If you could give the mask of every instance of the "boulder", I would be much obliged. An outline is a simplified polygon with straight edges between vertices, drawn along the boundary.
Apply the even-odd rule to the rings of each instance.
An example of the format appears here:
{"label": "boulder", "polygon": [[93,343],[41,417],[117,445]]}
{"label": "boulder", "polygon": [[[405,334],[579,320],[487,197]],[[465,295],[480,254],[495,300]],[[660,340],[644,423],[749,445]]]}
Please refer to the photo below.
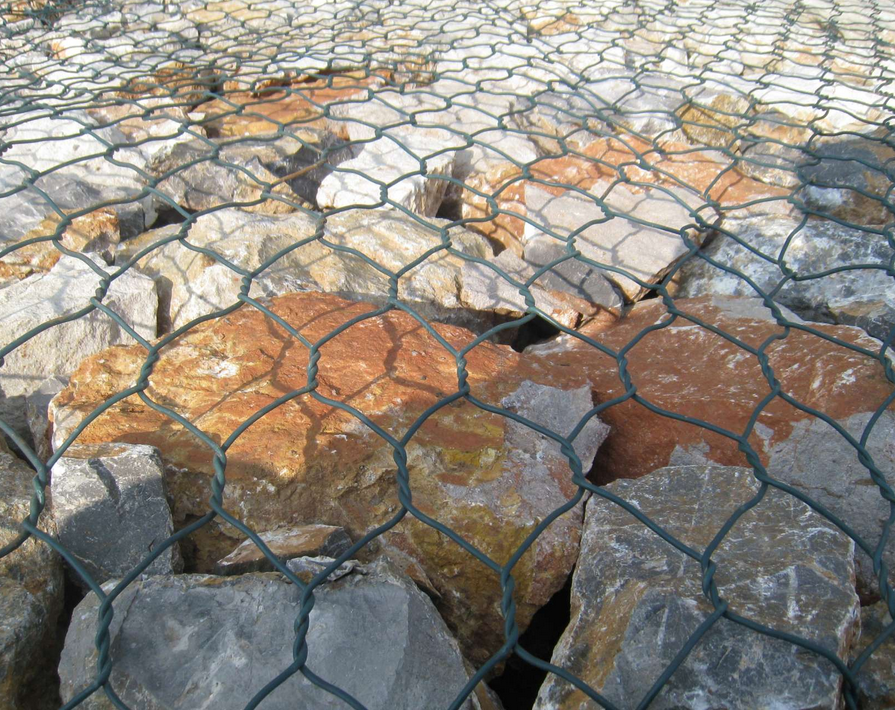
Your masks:
{"label": "boulder", "polygon": [[311,208],[313,204],[297,195],[283,178],[301,168],[311,164],[308,146],[318,144],[322,139],[320,132],[302,131],[292,136],[274,136],[248,140],[242,139],[214,142],[198,139],[175,144],[171,149],[155,155],[148,163],[147,170],[155,178],[160,180],[157,189],[164,197],[156,196],[157,209],[170,208],[175,204],[190,211],[200,211],[237,203],[245,210],[267,214],[282,214],[294,211],[299,206]]}
{"label": "boulder", "polygon": [[[255,422],[229,447],[223,505],[256,531],[317,523],[344,527],[355,541],[400,512],[394,449],[350,413],[315,398],[304,396],[288,401]],[[479,408],[461,399],[430,414],[406,446],[409,482],[416,508],[451,528],[503,565],[541,520],[576,494],[567,460],[557,444],[516,421]],[[209,436],[222,442],[238,425],[266,405],[307,385],[307,349],[257,309],[245,307],[223,318],[196,326],[163,350],[145,393],[198,425]],[[399,440],[420,415],[458,389],[456,361],[411,315],[396,311],[359,322],[321,347],[316,393],[358,409]],[[503,640],[499,576],[487,573],[471,554],[410,514],[383,536],[383,541],[421,568],[441,597],[440,608],[472,661],[483,662]],[[592,407],[590,387],[584,378],[547,365],[528,366],[512,349],[483,342],[466,354],[469,385],[477,398],[567,436]],[[78,437],[83,443],[123,441],[157,446],[163,453],[177,528],[207,512],[214,459],[202,442],[172,420],[130,396],[93,421]],[[523,629],[533,613],[560,589],[576,557],[581,505],[565,513],[544,531],[514,568],[517,621]],[[90,411],[135,378],[146,356],[139,348],[114,348],[84,362],[71,384],[51,404],[55,443],[61,442]],[[296,293],[272,299],[269,307],[313,343],[373,307],[318,293]],[[189,536],[191,564],[203,572],[232,550],[234,529],[215,520]],[[585,472],[607,430],[595,417],[587,422],[574,444]],[[435,325],[437,333],[458,348],[475,337],[459,327]]]}
{"label": "boulder", "polygon": [[[300,608],[301,591],[276,574],[251,574],[225,578],[202,575],[157,576],[140,579],[129,585],[113,603],[114,616],[110,630],[113,665],[109,684],[129,707],[150,707],[162,710],[191,710],[204,704],[225,710],[243,709],[257,692],[293,663],[294,623]],[[349,694],[371,710],[447,707],[459,694],[471,675],[452,636],[427,597],[404,576],[379,565],[364,575],[354,574],[316,588],[307,637],[307,668]],[[96,658],[95,637],[99,603],[91,594],[75,609],[59,668],[64,702],[68,701],[94,679]],[[262,702],[272,710],[300,707],[341,708],[343,701],[312,684],[299,672],[288,678]],[[499,704],[482,683],[461,707],[465,710],[499,710]],[[113,708],[101,689],[79,706],[86,710]]]}
{"label": "boulder", "polygon": [[[582,550],[572,583],[572,618],[553,654],[552,662],[582,679],[618,707],[636,706],[714,608],[702,590],[703,574],[699,562],[677,550],[617,504],[595,494],[588,503]],[[768,628],[807,639],[843,661],[860,629],[858,599],[854,591],[853,541],[795,497],[769,487],[758,504],[739,518],[712,555],[718,594],[730,611]],[[778,707],[835,710],[840,707],[842,676],[828,660],[787,641],[773,638],[721,617],[708,629],[649,706],[661,709],[711,707],[737,708]],[[760,491],[751,469],[711,466],[672,466],[634,481],[616,481],[606,489],[630,504],[671,535],[701,554],[736,510]],[[535,709],[576,709],[592,705],[582,692],[551,674],[540,690]]]}
{"label": "boulder", "polygon": [[[440,232],[449,222],[433,219],[429,229],[397,211],[352,210],[332,216],[322,223],[299,211],[285,215],[263,215],[229,207],[198,218],[186,234],[186,244],[212,250],[236,268],[231,268],[210,256],[191,249],[173,238],[187,228],[173,225],[143,235],[133,244],[128,242],[119,257],[124,264],[146,248],[159,245],[134,263],[137,270],[158,280],[162,330],[178,328],[196,318],[236,303],[243,275],[235,269],[253,272],[277,255],[283,254],[255,278],[250,293],[253,297],[271,297],[295,291],[309,290],[336,293],[348,298],[384,303],[389,293],[389,276],[345,248],[364,254],[394,274],[442,243]],[[472,312],[461,302],[460,285],[463,257],[443,251],[432,254],[423,262],[403,275],[399,282],[399,296],[427,318],[457,323],[482,330],[493,326],[494,318],[492,311]],[[479,235],[457,228],[446,232],[456,250],[477,257],[490,256],[491,250]],[[322,225],[322,238],[314,238]]]}
{"label": "boulder", "polygon": [[[336,526],[320,525],[308,525],[295,528],[285,528],[259,533],[261,539],[269,549],[271,553],[284,563],[295,558],[324,556],[332,558],[337,557],[349,549],[352,543],[344,529]],[[249,573],[274,571],[274,566],[255,543],[248,538],[229,554],[215,564],[214,572],[223,576]]]}
{"label": "boulder", "polygon": [[[132,338],[106,313],[96,309],[72,321],[54,325],[21,344],[5,356],[0,373],[0,418],[25,437],[29,436],[25,412],[25,399],[36,391],[42,382],[50,376],[68,376],[82,359],[111,345],[132,342]],[[4,346],[38,326],[88,307],[100,283],[100,277],[78,258],[64,257],[48,273],[39,273],[0,289],[0,330]],[[145,276],[131,272],[123,274],[112,282],[102,302],[145,338],[154,338],[156,333],[156,296],[154,283]]]}
{"label": "boulder", "polygon": [[[814,219],[796,221],[780,217],[774,219],[752,217],[740,220],[726,220],[720,233],[702,249],[702,254],[721,265],[747,277],[766,294],[774,291],[774,300],[809,320],[859,326],[875,337],[886,340],[895,326],[895,281],[889,271],[895,252],[885,236],[847,227],[830,220]],[[741,277],[714,266],[697,255],[691,258],[675,277],[680,283],[679,296],[692,297],[710,294],[755,297],[759,295],[751,285]],[[787,278],[788,270],[801,280]],[[825,274],[832,269],[845,269],[835,273]]]}
{"label": "boulder", "polygon": [[681,234],[686,233],[689,240],[698,245],[702,241],[703,233],[697,229],[697,220],[690,207],[698,204],[691,193],[675,188],[663,190],[632,190],[623,185],[606,182],[590,186],[591,199],[570,190],[546,190],[529,184],[525,189],[525,205],[530,222],[526,223],[523,234],[523,246],[531,239],[544,235],[564,240],[574,236],[574,245],[586,257],[606,267],[606,276],[615,283],[629,301],[637,301],[648,292],[647,285],[660,282],[674,264],[688,252],[689,248]]}
{"label": "boulder", "polygon": [[451,146],[450,136],[441,139],[409,130],[389,132],[386,136],[363,144],[359,155],[342,163],[320,183],[316,201],[320,208],[371,207],[404,208],[422,217],[434,217],[440,206],[454,168],[454,156],[452,152],[442,152]]}
{"label": "boulder", "polygon": [[[571,260],[560,264],[540,276],[530,287],[535,306],[561,325],[571,329],[577,327],[583,319],[603,314],[613,319],[620,315],[623,303],[620,297],[601,271],[579,261]],[[470,309],[478,311],[490,311],[518,319],[527,312],[528,307],[520,290],[492,268],[475,262],[466,262],[462,268],[461,301]],[[490,262],[522,285],[534,275],[537,269],[563,256],[564,250],[559,243],[551,244],[549,239],[535,240],[526,247],[525,255],[532,263],[519,258],[510,249],[502,252]]]}
{"label": "boulder", "polygon": [[[29,710],[33,708],[54,706],[53,690],[55,673],[53,656],[56,621],[62,607],[63,595],[63,581],[61,559],[48,545],[32,537],[0,561],[0,710]],[[29,516],[34,471],[0,446],[0,549],[19,537],[21,523]],[[48,522],[49,515],[43,513],[39,522],[40,529],[53,534],[52,523]]]}
{"label": "boulder", "polygon": [[[81,110],[50,116],[36,112],[17,115],[15,124],[7,127],[4,140],[9,146],[4,152],[5,163],[0,171],[0,192],[14,191],[3,198],[4,211],[0,216],[0,242],[17,241],[47,218],[57,214],[54,206],[68,212],[88,210],[112,201],[119,202],[109,207],[119,219],[121,235],[136,235],[152,224],[156,217],[149,197],[143,192],[147,180],[139,173],[146,167],[145,159],[139,151],[123,147],[115,152],[115,163],[107,159],[108,145],[126,146],[127,138],[115,127],[99,127],[96,121]],[[19,163],[41,175],[33,180],[29,172],[18,166]]]}
{"label": "boulder", "polygon": [[[843,345],[878,353],[881,344],[857,328],[806,323],[784,308],[781,315],[798,326],[786,332],[757,298],[704,297],[674,301],[677,309],[757,349],[764,344],[770,367],[782,390],[805,407],[819,411],[860,441],[872,416],[891,394],[892,387],[879,360]],[[662,410],[742,436],[754,412],[771,391],[757,358],[728,340],[680,316],[667,326],[649,333],[626,353],[626,370],[639,397]],[[776,397],[762,408],[746,440],[770,475],[801,490],[847,522],[871,547],[878,544],[890,508],[849,441],[819,418]],[[696,424],[664,416],[629,398],[600,412],[612,431],[595,460],[594,474],[598,482],[640,477],[669,464],[706,463],[741,466],[749,462],[735,440]],[[616,361],[573,336],[561,336],[553,342],[531,347],[525,354],[557,368],[580,372],[593,383],[596,400],[605,403],[625,393]],[[618,353],[646,329],[672,320],[659,299],[635,306],[624,318],[608,328],[585,326],[581,333]],[[890,478],[895,467],[895,405],[889,403],[867,435],[867,449],[879,471]],[[862,551],[857,554],[858,581],[862,597],[873,597],[877,588],[869,558]],[[884,555],[890,574],[895,566],[895,546],[888,540]]]}
{"label": "boulder", "polygon": [[[64,455],[54,464],[51,475],[52,512],[58,531],[58,539],[85,569],[95,583],[101,584],[110,579],[123,577],[173,534],[172,519],[166,496],[163,465],[158,450],[151,447],[130,444],[88,445],[75,444],[67,448]],[[146,570],[144,574],[170,574],[183,568],[177,544],[166,549]],[[81,587],[89,588],[87,581],[74,574]]]}

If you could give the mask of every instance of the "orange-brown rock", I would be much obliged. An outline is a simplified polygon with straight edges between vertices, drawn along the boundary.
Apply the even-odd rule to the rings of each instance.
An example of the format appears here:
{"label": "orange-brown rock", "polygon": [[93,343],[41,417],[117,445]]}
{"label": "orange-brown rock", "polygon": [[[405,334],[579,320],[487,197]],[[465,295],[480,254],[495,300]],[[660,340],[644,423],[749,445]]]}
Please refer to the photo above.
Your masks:
{"label": "orange-brown rock", "polygon": [[205,113],[204,124],[209,135],[222,137],[257,136],[277,133],[283,125],[294,130],[305,128],[330,129],[338,128],[336,124],[330,125],[324,115],[323,107],[329,103],[350,98],[361,93],[365,94],[368,88],[381,84],[383,78],[376,76],[337,75],[316,81],[297,83],[287,87],[257,87],[253,90],[230,91],[222,98],[204,103],[197,110]]}
{"label": "orange-brown rock", "polygon": [[[693,418],[740,436],[756,408],[771,391],[755,355],[681,316],[668,327],[650,332],[626,353],[627,371],[639,397],[675,415]],[[772,342],[765,351],[784,393],[838,421],[877,409],[893,390],[879,361],[802,330],[792,328],[784,339]],[[736,441],[696,425],[657,414],[631,399],[604,409],[600,416],[612,429],[596,458],[593,476],[600,482],[643,476],[661,467],[681,462],[680,456],[702,458],[725,465],[749,465]],[[674,301],[678,309],[724,331],[755,349],[783,331],[757,299],[708,296]],[[557,341],[533,347],[530,355],[559,368],[578,371],[594,385],[596,401],[605,402],[625,394],[616,361],[580,340],[562,335]],[[773,447],[788,439],[797,425],[814,417],[776,397],[761,412],[748,442],[766,465]],[[598,333],[583,327],[582,333],[618,353],[646,328],[671,319],[662,301],[657,299],[636,305],[623,319]],[[880,343],[857,328],[809,323],[810,327],[828,336],[878,353]],[[796,315],[783,309],[790,321],[803,322]]]}
{"label": "orange-brown rock", "polygon": [[[544,158],[530,167],[531,181],[524,179],[522,169],[510,162],[498,164],[469,178],[463,194],[462,213],[464,219],[476,220],[465,225],[519,256],[523,252],[522,241],[526,218],[525,187],[533,184],[558,196],[573,187],[600,197],[601,192],[592,192],[595,186],[619,179],[630,181],[624,187],[635,192],[643,192],[653,185],[686,189],[702,197],[706,204],[703,214],[712,206],[722,213],[743,214],[756,211],[788,213],[793,209],[786,201],[792,190],[764,183],[741,174],[731,161],[718,154],[696,150],[686,144],[669,142],[656,145],[631,135],[599,138],[583,147],[580,155],[571,154],[556,158]],[[492,209],[488,197],[495,201],[498,210]],[[769,200],[758,205],[751,204],[760,200]]]}
{"label": "orange-brown rock", "polygon": [[[343,526],[355,541],[401,512],[394,448],[354,416],[322,399],[303,395],[287,401],[252,424],[227,450],[225,508],[258,531],[315,523]],[[525,426],[460,399],[431,413],[406,446],[412,501],[419,511],[447,526],[503,566],[542,519],[575,494],[568,463],[558,446]],[[145,393],[153,401],[177,412],[220,445],[251,415],[307,384],[308,349],[259,311],[247,306],[226,317],[198,326],[162,351]],[[429,407],[458,390],[457,362],[415,319],[399,311],[360,322],[322,345],[316,394],[357,409],[398,441]],[[387,545],[420,564],[441,598],[439,606],[471,658],[480,663],[498,648],[503,638],[499,576],[439,531],[408,515],[386,535]],[[528,363],[509,348],[483,343],[467,354],[470,391],[480,400],[517,413],[565,436],[592,407],[590,387],[582,377],[534,360]],[[157,445],[165,461],[176,523],[182,526],[208,511],[214,453],[184,427],[132,396],[114,405],[82,431],[78,442],[126,441]],[[543,533],[513,569],[520,627],[561,587],[577,556],[581,506],[563,515]],[[146,356],[141,347],[113,348],[86,360],[51,406],[57,446],[90,411],[135,381]],[[272,310],[312,343],[373,307],[322,294],[302,293],[272,299]],[[242,537],[232,528],[216,521],[190,537],[194,568],[206,571]],[[586,471],[606,428],[593,419],[574,443]],[[438,325],[437,332],[456,348],[467,344],[474,336],[461,328]]]}
{"label": "orange-brown rock", "polygon": [[[62,232],[60,241],[65,248],[80,252],[99,252],[110,261],[114,250],[120,240],[119,221],[117,214],[110,208],[101,208],[88,214],[74,218]],[[59,260],[63,253],[50,241],[48,240],[19,247],[0,258],[0,285],[20,280],[37,273],[47,273]],[[23,236],[21,242],[36,238],[56,235],[61,220],[57,214],[51,214]]]}

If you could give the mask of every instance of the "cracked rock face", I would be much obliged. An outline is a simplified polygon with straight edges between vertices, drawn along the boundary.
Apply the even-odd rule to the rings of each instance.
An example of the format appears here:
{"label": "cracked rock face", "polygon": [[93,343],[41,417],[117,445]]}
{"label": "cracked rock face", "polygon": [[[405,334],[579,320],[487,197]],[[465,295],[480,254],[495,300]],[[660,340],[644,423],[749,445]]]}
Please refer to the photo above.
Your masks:
{"label": "cracked rock face", "polygon": [[[258,531],[316,523],[343,526],[354,541],[401,512],[394,448],[348,412],[304,395],[283,404],[254,423],[229,449],[223,506]],[[576,494],[569,463],[556,442],[513,420],[459,399],[432,412],[406,446],[411,502],[421,513],[449,527],[494,560],[504,565],[537,525]],[[151,375],[147,396],[174,409],[216,440],[224,441],[241,422],[276,399],[307,385],[308,349],[257,310],[245,307],[224,318],[198,326],[164,350]],[[396,311],[360,322],[320,347],[318,393],[358,410],[399,440],[427,409],[459,390],[456,359],[410,316]],[[383,537],[383,545],[423,573],[440,596],[439,607],[472,661],[482,662],[499,647],[503,636],[500,580],[451,539],[409,514]],[[513,413],[565,437],[592,408],[591,387],[581,375],[538,363],[533,367],[511,349],[483,342],[466,355],[469,387],[480,401]],[[212,452],[178,424],[131,397],[98,418],[78,438],[83,442],[125,441],[156,446],[163,452],[177,528],[207,512]],[[577,556],[581,508],[578,504],[550,525],[514,567],[517,622],[524,628],[533,613],[561,588]],[[116,348],[87,361],[51,405],[57,446],[87,413],[135,378],[146,355],[141,348]],[[272,299],[269,308],[313,342],[373,307],[318,293],[297,293]],[[234,548],[233,528],[213,522],[189,537],[185,553],[202,572]],[[585,473],[608,429],[594,417],[588,421],[573,444]],[[455,348],[471,341],[474,334],[457,327],[437,326],[437,332]]]}
{"label": "cracked rock face", "polygon": [[[172,519],[166,496],[163,465],[158,450],[148,446],[117,444],[91,446],[75,444],[67,449],[53,467],[51,476],[52,508],[60,541],[84,567],[96,583],[101,584],[109,579],[125,576],[173,533]],[[167,549],[145,570],[145,574],[168,574],[180,571],[182,564],[177,544]],[[79,583],[86,588],[86,581],[74,575]]]}
{"label": "cracked rock face", "polygon": [[[130,706],[155,710],[242,709],[264,686],[292,664],[293,624],[300,608],[300,590],[275,574],[249,574],[225,578],[202,575],[145,578],[135,581],[113,602],[114,616],[110,630],[113,668],[109,682],[119,697]],[[362,574],[352,574],[317,588],[307,636],[309,670],[350,694],[370,710],[415,709],[423,707],[448,707],[471,677],[453,637],[428,598],[405,577],[381,565]],[[59,668],[63,698],[66,702],[90,682],[95,672],[96,652],[94,641],[98,604],[92,593],[75,609]],[[345,707],[341,700],[309,683],[299,672],[288,679],[261,704],[274,710]],[[461,706],[463,710],[500,710],[484,684]],[[87,710],[106,710],[113,707],[100,690],[79,706]]]}
{"label": "cracked rock face", "polygon": [[[620,708],[634,708],[714,608],[702,593],[703,573],[698,562],[676,549],[617,504],[595,495],[588,504],[581,554],[572,584],[572,620],[553,654],[552,663],[575,674]],[[806,639],[844,661],[859,629],[859,602],[854,590],[853,541],[794,497],[770,487],[761,501],[740,518],[711,556],[717,567],[713,580],[730,611],[766,627]],[[842,678],[832,663],[789,642],[772,638],[722,617],[707,631],[649,706],[665,710],[687,707],[838,709]],[[750,469],[714,466],[684,466],[663,468],[635,481],[617,481],[606,488],[631,504],[666,531],[701,554],[735,510],[758,494],[759,487]],[[583,692],[550,675],[539,693],[536,710],[574,710],[591,706]]]}

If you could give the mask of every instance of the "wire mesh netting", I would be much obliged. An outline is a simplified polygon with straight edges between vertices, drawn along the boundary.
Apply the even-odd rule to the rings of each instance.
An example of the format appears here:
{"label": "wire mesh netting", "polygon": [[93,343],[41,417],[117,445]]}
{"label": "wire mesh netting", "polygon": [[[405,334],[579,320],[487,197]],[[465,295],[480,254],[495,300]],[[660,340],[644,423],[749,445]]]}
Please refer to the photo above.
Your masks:
{"label": "wire mesh netting", "polygon": [[[0,708],[524,707],[485,686],[506,669],[526,667],[538,683],[534,707],[890,707],[894,597],[890,587],[895,380],[890,353],[895,330],[895,243],[893,235],[895,8],[884,2],[524,1],[288,2],[284,0],[154,3],[18,0],[2,5],[0,108],[0,425],[14,453],[5,455],[0,566],[4,618]],[[327,633],[370,601],[329,616],[327,593],[378,560],[422,590],[459,670],[437,690],[403,680],[377,695],[389,653],[388,630],[371,625],[367,671],[330,665],[360,638],[337,645]],[[256,566],[278,576],[232,576],[293,591],[280,619],[259,585],[224,615],[256,614],[235,631],[188,595],[229,589],[223,559],[245,539]],[[317,525],[342,528],[349,543],[296,567],[283,550],[277,531]],[[557,593],[571,594],[572,623],[541,658],[520,640],[535,614]],[[53,638],[62,600],[60,561],[86,596],[73,614],[62,654]],[[128,472],[164,466],[164,495],[128,482]],[[163,602],[137,626],[137,602],[154,594]],[[150,508],[167,496],[161,527],[145,532]],[[419,652],[420,678],[450,664]],[[170,625],[197,623],[199,645]],[[74,478],[81,460],[100,493]],[[275,635],[285,654],[264,656]]]}

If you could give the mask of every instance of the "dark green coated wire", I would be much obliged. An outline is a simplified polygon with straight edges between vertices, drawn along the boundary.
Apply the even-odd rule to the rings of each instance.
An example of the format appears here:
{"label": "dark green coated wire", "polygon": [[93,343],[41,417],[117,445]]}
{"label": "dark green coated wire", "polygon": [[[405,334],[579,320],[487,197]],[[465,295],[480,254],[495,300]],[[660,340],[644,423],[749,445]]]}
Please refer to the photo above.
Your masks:
{"label": "dark green coated wire", "polygon": [[[58,552],[97,597],[96,674],[64,707],[74,708],[99,691],[119,710],[129,710],[110,683],[115,661],[110,649],[113,603],[163,552],[214,520],[231,526],[251,540],[300,593],[290,664],[254,694],[246,709],[256,708],[288,679],[298,675],[352,709],[363,710],[363,703],[309,667],[307,637],[317,588],[344,562],[410,515],[457,545],[500,583],[503,644],[461,687],[448,710],[459,710],[479,685],[511,654],[560,679],[603,708],[621,709],[568,670],[531,655],[522,645],[516,615],[514,567],[554,520],[596,495],[621,508],[678,553],[699,563],[701,590],[712,609],[635,707],[647,710],[699,642],[720,619],[797,646],[829,662],[843,678],[845,705],[857,709],[857,685],[862,669],[895,630],[893,621],[849,664],[808,638],[768,627],[738,614],[716,583],[717,562],[712,557],[738,520],[774,489],[805,503],[844,533],[872,560],[880,597],[895,618],[895,599],[882,555],[895,521],[895,496],[889,476],[866,448],[879,418],[895,404],[894,328],[873,351],[785,317],[780,307],[785,288],[850,273],[883,273],[895,281],[895,232],[891,224],[858,225],[809,204],[805,188],[841,188],[805,173],[814,166],[847,160],[890,181],[883,196],[856,184],[848,189],[895,217],[894,160],[880,166],[860,157],[844,158],[827,152],[823,140],[857,138],[895,148],[892,116],[874,120],[837,108],[885,136],[825,131],[818,123],[831,112],[825,94],[843,80],[862,76],[833,66],[848,25],[837,3],[824,21],[815,59],[822,72],[817,95],[802,91],[805,107],[818,115],[804,125],[779,114],[762,117],[780,127],[805,129],[811,136],[800,146],[753,134],[760,100],[722,78],[709,58],[696,75],[672,89],[652,81],[660,58],[622,44],[663,14],[681,10],[674,1],[657,10],[636,2],[630,9],[631,26],[618,31],[610,47],[629,54],[632,64],[595,78],[587,70],[615,61],[600,53],[588,58],[584,70],[556,69],[557,51],[516,11],[487,2],[453,7],[454,18],[474,18],[463,37],[492,52],[529,46],[516,69],[494,68],[495,80],[523,74],[539,86],[524,94],[492,89],[490,79],[463,74],[487,68],[488,57],[462,57],[460,73],[424,69],[433,81],[448,78],[459,88],[453,96],[443,97],[423,84],[382,77],[382,88],[355,82],[358,94],[331,104],[306,95],[300,83],[267,87],[252,78],[249,98],[228,96],[219,83],[242,68],[257,69],[249,57],[222,49],[185,65],[196,99],[146,73],[140,58],[119,57],[131,80],[160,90],[165,109],[191,110],[197,103],[215,99],[219,113],[176,121],[173,136],[189,137],[197,154],[163,173],[152,174],[116,155],[121,148],[103,133],[134,117],[166,116],[141,104],[136,92],[110,97],[100,87],[111,82],[102,63],[87,68],[90,84],[38,77],[37,69],[2,67],[8,81],[0,83],[0,124],[8,131],[39,117],[75,121],[74,133],[47,139],[0,140],[0,165],[23,171],[23,183],[0,193],[0,201],[20,193],[36,196],[58,220],[50,232],[0,247],[0,259],[29,246],[46,244],[86,265],[98,279],[95,294],[79,308],[41,324],[0,346],[0,360],[47,330],[89,315],[111,319],[146,355],[135,381],[89,413],[45,463],[5,421],[0,428],[35,469],[29,513],[16,537],[0,550],[3,558],[32,537]],[[391,447],[399,509],[305,584],[289,571],[251,527],[224,508],[228,452],[248,429],[287,402],[308,397],[349,414]],[[207,512],[157,546],[121,580],[104,590],[58,540],[40,527],[51,469],[93,420],[129,396],[181,426],[207,449],[212,469]],[[567,462],[575,494],[543,518],[502,565],[455,531],[415,507],[406,450],[423,424],[444,407],[459,401],[513,421],[556,443]],[[711,432],[737,444],[759,486],[753,497],[734,511],[703,551],[685,544],[623,498],[589,480],[573,445],[589,421],[608,409],[629,401],[649,412]],[[196,424],[151,398],[148,381],[165,348],[195,329],[245,307],[261,313],[307,351],[306,383],[253,412],[219,444]],[[357,408],[320,394],[318,375],[324,345],[353,326],[393,311],[412,317],[455,361],[458,386],[420,414],[403,434],[388,433]],[[591,408],[569,432],[555,432],[507,409],[479,399],[469,380],[467,357],[480,344],[538,319],[547,322],[616,369],[622,393]],[[724,339],[758,363],[768,390],[740,432],[663,408],[642,394],[628,366],[628,354],[650,334],[670,327],[681,319]],[[862,539],[852,527],[805,493],[770,476],[749,439],[761,413],[777,399],[821,421],[849,445],[890,509],[878,543]],[[311,244],[361,262],[388,282],[380,303],[313,342],[250,292],[255,280],[287,256]],[[239,278],[239,291],[232,304],[187,322],[152,342],[143,337],[106,302],[111,285],[145,258],[168,246],[209,258]],[[798,401],[780,385],[767,350],[795,333],[806,333],[876,362],[893,388],[858,435],[852,435],[831,417]],[[627,278],[663,303],[668,314],[616,350],[561,323],[538,307],[532,289],[549,271],[571,261]],[[521,316],[494,325],[461,348],[453,347],[414,306],[400,298],[400,285],[431,259],[442,254],[478,265],[516,290],[525,306]],[[379,202],[315,211],[224,156],[229,146],[272,143],[285,137],[315,153],[322,169],[362,176],[379,186]],[[201,217],[231,207],[253,208],[272,199],[312,219],[312,229],[253,268],[244,268],[214,249],[189,243],[189,229]],[[183,219],[176,232],[147,245],[120,265],[103,267],[61,243],[65,232],[79,216],[149,198]],[[680,308],[669,288],[685,264],[696,262],[737,278],[766,307],[780,330],[756,346]],[[329,160],[338,148],[322,149],[301,134],[314,115],[286,122],[269,118],[258,107],[298,96],[333,125],[366,126],[373,137],[350,141],[355,150],[372,141],[389,141],[419,165],[387,183]],[[645,282],[622,268],[586,257],[577,244],[583,233],[617,218],[679,237],[687,253],[659,283]],[[334,241],[327,220],[349,210],[387,207],[436,236],[431,246],[393,271],[358,249]],[[515,278],[493,262],[458,249],[451,231],[509,217],[538,230],[562,247],[561,255],[524,278]],[[261,56],[324,58],[326,69],[313,77],[331,89],[340,73],[355,71],[370,79],[384,69],[402,71],[397,62],[361,47],[343,64],[333,59],[323,43],[294,29],[286,18],[274,31],[239,20],[237,33]],[[886,262],[823,265],[809,272],[794,269],[786,259],[811,218],[860,231],[865,238],[881,240],[893,254]],[[140,192],[75,210],[63,209],[47,191],[45,179],[92,158],[130,171],[143,183]],[[412,175],[443,182],[448,190],[463,188],[487,205],[487,214],[435,223],[390,200],[389,189]],[[189,211],[165,194],[162,183],[206,162],[228,171],[258,190],[258,198]],[[603,214],[564,234],[501,205],[505,192],[527,183],[543,188],[559,187]],[[476,147],[515,165],[519,172],[487,190],[467,185],[455,175],[429,175],[430,160],[454,151]],[[765,253],[722,222],[742,208],[788,205],[802,214],[774,254]],[[786,197],[767,196],[732,205],[709,196],[735,168],[748,165],[790,173],[799,183]],[[598,137],[611,137],[628,155],[621,163],[586,155],[567,139],[537,127],[520,128],[514,121],[541,107]],[[612,209],[608,196],[617,188],[650,189],[686,212],[688,223],[673,227]],[[96,140],[96,151],[39,171],[8,156],[10,147],[69,139],[76,134]],[[711,232],[779,272],[779,280],[767,288],[701,249],[701,238]],[[602,192],[551,180],[532,171],[541,161],[566,158],[589,161],[602,174]],[[814,67],[788,55],[787,44],[802,33],[805,6],[796,1],[774,15],[776,39],[763,53],[770,60]],[[726,162],[700,190],[659,161],[712,151]],[[58,2],[21,10],[22,21],[49,34],[59,17],[77,7],[86,17],[104,7],[96,2]],[[509,135],[553,142],[527,163],[488,143],[494,125]],[[626,103],[645,91],[682,94],[696,111],[695,120],[666,109],[631,109]],[[270,122],[271,134],[221,139],[206,135],[212,124],[241,116]],[[719,110],[690,95],[710,82],[747,101],[750,111]],[[880,3],[868,0],[874,61],[895,57],[895,47],[883,37]],[[724,134],[723,145],[711,147],[662,144],[677,131],[700,128]],[[451,136],[451,147],[412,148],[401,141],[402,132],[437,128]],[[58,105],[59,96],[72,108],[126,107],[126,114],[94,127]],[[354,21],[382,21],[382,10],[373,11],[358,0],[330,30],[337,38],[352,30]],[[440,124],[437,112],[459,108],[481,113],[487,128]],[[434,48],[419,38],[407,54],[422,66],[449,45],[433,35]],[[742,151],[741,147],[797,150],[799,157],[782,165]],[[653,116],[674,125],[657,135],[631,129],[628,120]],[[612,103],[600,96],[601,82],[629,78],[631,88]],[[518,102],[505,110],[479,106],[471,98],[478,91]],[[723,38],[724,51],[733,51],[750,37],[747,28],[733,26]],[[389,107],[397,118],[386,126],[364,117],[364,107]],[[161,66],[172,57],[140,39],[133,48]],[[713,8],[686,15],[692,31],[713,25]],[[689,30],[676,25],[662,48],[681,46]],[[23,29],[0,18],[0,37],[13,41]],[[389,104],[395,95],[432,101],[414,108]],[[699,206],[688,205],[672,188],[684,188],[702,197]],[[663,183],[637,181],[633,168],[649,171]],[[856,105],[892,112],[885,102],[855,100]],[[757,16],[763,4],[740,5],[745,16]],[[731,126],[706,123],[710,111],[730,121]],[[86,36],[87,51],[102,52],[102,44]],[[333,110],[336,105],[361,109],[344,115]],[[126,145],[131,149],[160,138],[150,137]],[[761,76],[756,84],[769,89],[774,84]]]}

